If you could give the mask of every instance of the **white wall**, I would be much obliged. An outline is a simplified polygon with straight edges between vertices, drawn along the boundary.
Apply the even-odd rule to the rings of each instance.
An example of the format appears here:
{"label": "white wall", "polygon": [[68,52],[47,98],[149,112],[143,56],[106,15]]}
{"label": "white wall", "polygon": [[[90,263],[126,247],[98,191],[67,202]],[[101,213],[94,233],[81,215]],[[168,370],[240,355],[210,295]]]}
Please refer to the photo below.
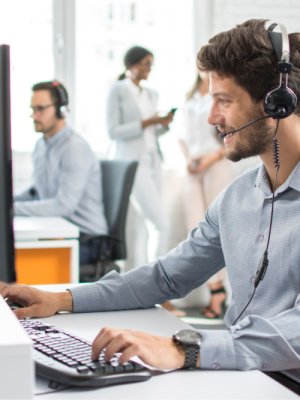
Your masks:
{"label": "white wall", "polygon": [[300,14],[300,0],[233,0],[210,0],[212,4],[212,34],[214,35],[222,31],[228,30],[232,28],[237,24],[241,24],[247,20],[254,18],[270,19],[274,22],[279,22],[284,24],[289,32],[296,32],[300,30],[299,20]]}

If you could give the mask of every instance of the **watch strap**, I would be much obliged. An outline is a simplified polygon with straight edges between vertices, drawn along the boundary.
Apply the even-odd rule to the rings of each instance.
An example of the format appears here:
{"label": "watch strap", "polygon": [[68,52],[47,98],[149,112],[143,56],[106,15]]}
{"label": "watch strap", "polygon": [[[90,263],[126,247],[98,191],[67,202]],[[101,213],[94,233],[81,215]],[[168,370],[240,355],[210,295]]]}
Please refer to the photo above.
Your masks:
{"label": "watch strap", "polygon": [[187,344],[183,345],[183,349],[184,349],[186,354],[186,358],[184,366],[181,368],[185,369],[190,368],[195,368],[197,364],[199,352],[199,346],[195,345],[185,345]]}

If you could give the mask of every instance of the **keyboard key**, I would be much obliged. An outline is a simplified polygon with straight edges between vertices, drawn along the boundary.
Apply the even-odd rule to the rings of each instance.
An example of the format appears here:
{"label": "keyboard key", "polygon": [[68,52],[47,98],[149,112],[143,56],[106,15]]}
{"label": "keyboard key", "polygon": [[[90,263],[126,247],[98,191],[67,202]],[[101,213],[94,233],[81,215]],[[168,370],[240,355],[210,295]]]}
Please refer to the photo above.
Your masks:
{"label": "keyboard key", "polygon": [[60,354],[57,354],[53,356],[54,357],[52,358],[57,360],[65,358],[66,357]]}
{"label": "keyboard key", "polygon": [[91,362],[91,359],[90,358],[88,359],[77,361],[78,362],[82,365],[85,365]]}
{"label": "keyboard key", "polygon": [[78,356],[78,353],[74,351],[69,351],[68,355],[71,357],[72,356]]}
{"label": "keyboard key", "polygon": [[79,366],[81,367],[77,367],[77,371],[81,373],[84,373],[89,372],[89,368],[85,366]]}
{"label": "keyboard key", "polygon": [[38,330],[41,331],[45,331],[49,328],[46,326],[38,326]]}
{"label": "keyboard key", "polygon": [[61,360],[64,364],[69,365],[67,364],[73,362],[73,360],[67,357],[63,359],[60,359],[60,362]]}
{"label": "keyboard key", "polygon": [[136,371],[138,371],[143,369],[145,368],[141,365],[137,363],[133,363],[134,369]]}
{"label": "keyboard key", "polygon": [[112,373],[114,372],[114,368],[109,364],[106,364],[104,367],[105,373]]}
{"label": "keyboard key", "polygon": [[69,348],[65,346],[63,347],[58,349],[60,353],[61,352],[62,353],[66,351],[69,351]]}
{"label": "keyboard key", "polygon": [[115,372],[120,372],[124,371],[124,368],[122,364],[117,364],[119,365],[113,366]]}
{"label": "keyboard key", "polygon": [[46,348],[44,349],[39,349],[37,350],[43,353],[44,354],[48,354],[46,353],[52,350],[47,348]]}
{"label": "keyboard key", "polygon": [[47,353],[48,356],[51,356],[57,354],[57,352],[53,350],[50,349]]}
{"label": "keyboard key", "polygon": [[87,363],[87,365],[93,372],[97,373],[104,372],[104,368],[102,366],[98,365],[88,365]]}
{"label": "keyboard key", "polygon": [[69,361],[71,362],[67,362],[66,365],[73,368],[73,367],[77,367],[79,364],[75,361]]}
{"label": "keyboard key", "polygon": [[91,359],[89,360],[93,359],[91,357],[91,353],[87,354],[84,354],[74,355],[73,354],[74,358],[79,359]]}
{"label": "keyboard key", "polygon": [[130,362],[127,362],[123,363],[123,364],[125,371],[130,372],[130,371],[134,371],[134,367],[132,363]]}

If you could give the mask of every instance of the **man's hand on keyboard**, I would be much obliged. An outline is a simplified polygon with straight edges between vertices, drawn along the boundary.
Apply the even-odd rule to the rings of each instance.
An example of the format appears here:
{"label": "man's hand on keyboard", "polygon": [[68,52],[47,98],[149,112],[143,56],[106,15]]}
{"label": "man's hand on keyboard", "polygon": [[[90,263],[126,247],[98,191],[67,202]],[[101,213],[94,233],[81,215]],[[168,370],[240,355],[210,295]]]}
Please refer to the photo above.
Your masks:
{"label": "man's hand on keyboard", "polygon": [[144,362],[149,365],[159,369],[172,369],[181,368],[185,362],[185,353],[182,347],[175,344],[171,338],[156,336],[143,332],[110,328],[103,328],[93,342],[92,351],[92,357],[95,361],[99,356],[100,352],[105,348],[105,360],[107,361],[111,359],[115,353],[122,353],[119,359],[119,363],[121,364],[127,361],[133,356],[137,356]]}
{"label": "man's hand on keyboard", "polygon": [[72,311],[72,296],[70,292],[54,293],[40,290],[24,285],[10,285],[3,282],[0,286],[0,294],[5,299],[21,304],[25,308],[21,308],[13,310],[18,319],[23,319],[29,317],[45,317],[50,316],[59,311]]}

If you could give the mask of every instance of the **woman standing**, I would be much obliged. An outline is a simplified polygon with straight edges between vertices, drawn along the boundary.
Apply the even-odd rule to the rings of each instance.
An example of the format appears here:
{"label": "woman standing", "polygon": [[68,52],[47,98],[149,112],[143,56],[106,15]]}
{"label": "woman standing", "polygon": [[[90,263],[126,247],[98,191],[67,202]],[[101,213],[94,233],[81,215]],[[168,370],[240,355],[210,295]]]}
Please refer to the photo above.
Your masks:
{"label": "woman standing", "polygon": [[[212,99],[208,92],[209,88],[209,78],[207,74],[201,73],[197,78],[193,88],[188,95],[184,110],[184,115],[185,127],[183,136],[179,138],[179,142],[187,161],[187,165],[188,173],[185,179],[184,186],[184,205],[187,228],[189,232],[196,227],[199,221],[203,220],[206,210],[211,204],[217,196],[232,180],[232,174],[229,162],[224,156],[225,148],[217,135],[217,131],[215,127],[208,124],[207,119],[212,103]],[[225,268],[208,280],[208,284],[211,292],[211,300],[209,306],[201,310],[207,318],[215,318],[221,316],[222,308],[222,304],[225,304],[226,294],[223,285],[226,275]]]}
{"label": "woman standing", "polygon": [[167,132],[169,123],[173,120],[173,113],[163,117],[158,117],[156,111],[158,96],[154,90],[141,86],[141,81],[147,79],[153,63],[153,53],[142,47],[136,46],[129,49],[125,55],[124,60],[126,72],[120,76],[118,81],[112,85],[107,102],[107,120],[109,137],[116,142],[116,159],[127,160],[135,160],[139,162],[132,193],[133,203],[136,209],[143,218],[146,224],[149,236],[148,247],[148,261],[154,261],[157,257],[165,255],[167,251],[168,229],[168,224],[162,209],[161,194],[161,154],[158,142],[158,137]]}
{"label": "woman standing", "polygon": [[148,78],[153,62],[153,54],[143,47],[135,46],[127,51],[124,58],[125,71],[112,86],[107,100],[107,122],[109,137],[116,142],[116,159],[127,160],[135,160],[139,162],[132,192],[132,203],[145,222],[148,233],[148,249],[147,253],[148,262],[153,261],[167,253],[168,249],[168,223],[162,207],[161,194],[161,167],[162,157],[158,142],[158,137],[168,131],[170,122],[172,122],[174,113],[170,113],[164,117],[160,117],[156,114],[157,108],[158,94],[153,90],[142,86],[141,81]]}

